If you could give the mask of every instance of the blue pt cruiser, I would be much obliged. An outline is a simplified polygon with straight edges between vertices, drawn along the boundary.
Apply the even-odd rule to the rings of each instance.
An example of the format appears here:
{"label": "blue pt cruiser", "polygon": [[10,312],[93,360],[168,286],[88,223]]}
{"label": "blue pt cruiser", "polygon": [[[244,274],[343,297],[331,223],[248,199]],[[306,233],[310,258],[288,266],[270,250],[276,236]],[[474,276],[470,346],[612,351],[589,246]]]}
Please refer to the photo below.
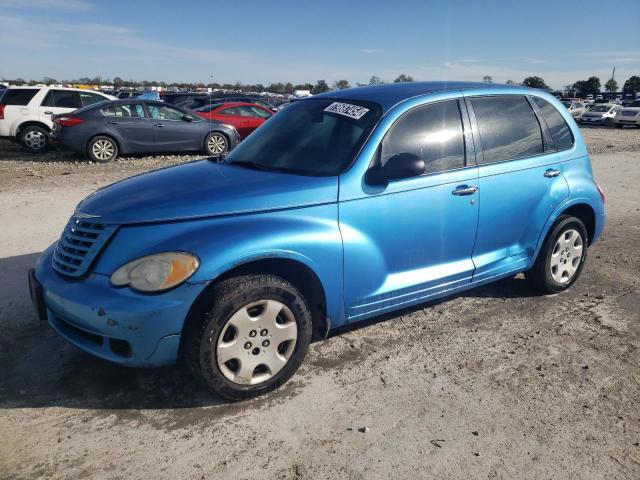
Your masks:
{"label": "blue pt cruiser", "polygon": [[210,158],[140,175],[99,190],[80,202],[58,242],[47,248],[30,274],[30,289],[40,316],[69,342],[101,358],[129,366],[160,366],[184,359],[197,376],[222,397],[239,400],[265,393],[285,383],[301,364],[311,340],[325,336],[330,329],[524,272],[531,285],[550,294],[569,288],[581,273],[589,246],[599,237],[605,223],[604,194],[593,178],[589,155],[574,121],[559,101],[540,90],[487,84],[428,82],[365,87],[328,93],[295,102],[270,120],[225,158]]}

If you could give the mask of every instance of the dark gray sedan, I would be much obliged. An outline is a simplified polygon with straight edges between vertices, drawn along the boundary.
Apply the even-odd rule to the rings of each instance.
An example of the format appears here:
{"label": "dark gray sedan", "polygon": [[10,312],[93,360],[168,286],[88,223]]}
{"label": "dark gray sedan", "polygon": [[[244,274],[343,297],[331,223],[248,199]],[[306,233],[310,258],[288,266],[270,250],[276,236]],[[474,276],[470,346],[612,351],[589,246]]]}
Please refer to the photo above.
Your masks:
{"label": "dark gray sedan", "polygon": [[103,163],[111,161],[121,154],[138,153],[201,151],[210,156],[221,156],[236,146],[241,138],[233,126],[213,120],[207,120],[180,108],[158,101],[127,99],[103,102],[65,114],[54,116],[53,120],[55,125],[52,134],[53,140],[67,149],[88,155],[94,161]]}

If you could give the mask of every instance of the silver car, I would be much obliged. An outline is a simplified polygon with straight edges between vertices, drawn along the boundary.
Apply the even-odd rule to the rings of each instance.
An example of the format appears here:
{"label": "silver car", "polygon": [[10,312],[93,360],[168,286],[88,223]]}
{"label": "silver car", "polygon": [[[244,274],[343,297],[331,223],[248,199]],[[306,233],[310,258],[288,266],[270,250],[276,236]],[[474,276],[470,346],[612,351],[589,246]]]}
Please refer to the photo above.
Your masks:
{"label": "silver car", "polygon": [[563,100],[562,102],[569,111],[574,118],[579,118],[585,111],[585,104],[574,100]]}
{"label": "silver car", "polygon": [[613,104],[597,104],[590,109],[591,110],[585,112],[579,117],[578,122],[582,124],[590,124],[613,125],[616,116],[621,109],[620,106]]}

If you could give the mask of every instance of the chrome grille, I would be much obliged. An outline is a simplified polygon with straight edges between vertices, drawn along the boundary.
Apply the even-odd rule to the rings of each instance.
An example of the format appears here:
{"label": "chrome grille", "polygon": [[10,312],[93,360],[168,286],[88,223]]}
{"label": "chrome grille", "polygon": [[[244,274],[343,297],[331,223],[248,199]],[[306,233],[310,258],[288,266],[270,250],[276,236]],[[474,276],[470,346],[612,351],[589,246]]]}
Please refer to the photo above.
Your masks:
{"label": "chrome grille", "polygon": [[118,226],[100,224],[82,218],[72,217],[65,228],[56,246],[53,257],[53,268],[59,273],[70,276],[79,277],[87,273],[96,256]]}

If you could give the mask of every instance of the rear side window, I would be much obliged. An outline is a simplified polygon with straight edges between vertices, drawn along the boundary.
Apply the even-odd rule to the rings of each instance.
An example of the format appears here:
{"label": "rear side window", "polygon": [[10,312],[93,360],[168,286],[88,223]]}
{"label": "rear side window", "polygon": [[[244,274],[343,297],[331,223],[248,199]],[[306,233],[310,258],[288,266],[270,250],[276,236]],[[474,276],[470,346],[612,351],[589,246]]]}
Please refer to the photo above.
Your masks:
{"label": "rear side window", "polygon": [[502,96],[474,97],[471,101],[478,124],[484,159],[482,163],[492,163],[532,156],[543,153],[543,141],[541,128],[536,116],[525,96],[506,95]]}
{"label": "rear side window", "polygon": [[6,105],[27,105],[39,90],[37,89],[8,89],[2,98],[2,103]]}
{"label": "rear side window", "polygon": [[142,104],[133,104],[131,105],[113,105],[102,109],[101,112],[104,116],[112,117],[129,118],[145,118],[144,110]]}
{"label": "rear side window", "polygon": [[79,93],[75,91],[61,90],[51,90],[47,95],[42,103],[42,106],[65,108],[72,108],[77,109],[82,107]]}
{"label": "rear side window", "polygon": [[100,102],[105,101],[106,99],[100,95],[94,93],[86,92],[80,92],[80,95],[83,106],[87,106]]}
{"label": "rear side window", "polygon": [[539,97],[532,97],[532,98],[542,113],[545,120],[554,140],[556,149],[560,151],[568,149],[572,147],[574,140],[572,133],[568,125],[560,113],[547,101]]}
{"label": "rear side window", "polygon": [[392,126],[382,142],[381,162],[384,166],[395,154],[408,153],[415,155],[424,160],[426,168],[425,173],[434,173],[465,167],[463,130],[460,112],[457,100],[452,100],[427,105],[415,108],[406,113]]}

